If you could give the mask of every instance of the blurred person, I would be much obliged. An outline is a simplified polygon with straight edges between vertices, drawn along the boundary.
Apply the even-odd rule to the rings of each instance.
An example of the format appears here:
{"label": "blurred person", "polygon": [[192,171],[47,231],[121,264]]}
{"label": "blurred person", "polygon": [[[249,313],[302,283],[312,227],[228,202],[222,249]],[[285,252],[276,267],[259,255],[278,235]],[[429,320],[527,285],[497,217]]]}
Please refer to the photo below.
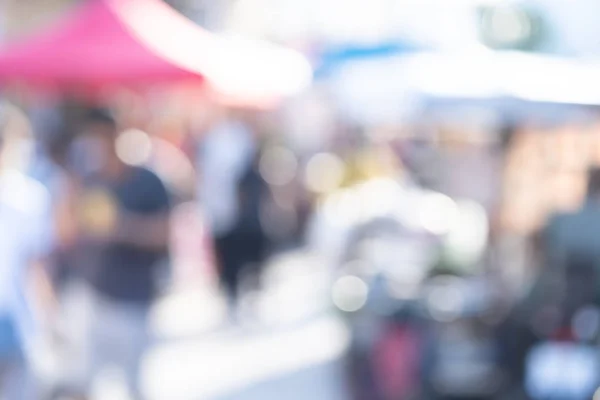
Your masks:
{"label": "blurred person", "polygon": [[[67,168],[68,151],[73,137],[72,129],[64,120],[58,123],[46,125],[43,132],[38,132],[38,136],[44,136],[44,140],[39,146],[35,156],[35,162],[30,166],[29,174],[44,185],[49,192],[53,210],[53,214],[56,214],[55,210],[60,207],[60,203],[69,184],[69,172]],[[54,291],[59,303],[64,292],[73,277],[73,269],[71,265],[70,250],[56,243],[48,263],[48,270]],[[56,223],[56,215],[54,215],[54,223]]]}
{"label": "blurred person", "polygon": [[269,188],[260,171],[261,152],[257,152],[252,163],[248,167],[240,180],[237,190],[239,209],[238,221],[226,241],[219,244],[223,247],[218,251],[223,263],[223,277],[228,293],[234,301],[238,300],[240,293],[240,286],[242,278],[247,277],[254,281],[254,288],[258,289],[260,285],[261,268],[264,261],[268,243],[268,237],[263,227],[262,212],[269,195]]}
{"label": "blurred person", "polygon": [[76,344],[78,352],[69,382],[81,398],[89,398],[93,382],[99,372],[110,363],[124,370],[128,390],[133,399],[143,399],[139,383],[140,364],[148,342],[147,320],[150,308],[157,295],[157,279],[161,268],[168,259],[170,200],[166,188],[156,175],[143,167],[126,165],[117,155],[115,142],[119,132],[117,123],[110,113],[102,110],[92,110],[85,116],[82,131],[73,144],[73,165],[78,175],[71,185],[60,207],[60,231],[62,242],[73,250],[73,265],[82,279],[72,304],[80,308],[81,315],[71,315],[77,330]]}
{"label": "blurred person", "polygon": [[[518,302],[498,332],[503,349],[502,353],[509,372],[516,383],[522,385],[525,378],[526,358],[533,346],[547,335],[551,336],[554,330],[559,330],[565,326],[570,316],[580,307],[593,304],[598,305],[599,295],[597,279],[593,276],[599,274],[600,258],[600,169],[595,168],[588,171],[588,186],[586,203],[577,211],[553,215],[534,240],[541,255],[541,268],[528,284],[524,294],[519,295]],[[580,270],[587,270],[583,275]]]}
{"label": "blurred person", "polygon": [[21,151],[24,142],[31,140],[30,132],[24,122],[25,116],[9,106],[4,106],[0,130],[0,267],[0,353],[0,391],[2,399],[13,400],[38,399],[40,395],[38,360],[40,346],[45,333],[43,315],[47,315],[53,300],[45,269],[46,260],[51,248],[52,238],[50,204],[50,196],[43,186],[25,175],[24,168],[27,164],[28,155]]}
{"label": "blurred person", "polygon": [[241,213],[240,194],[240,185],[248,171],[252,168],[257,152],[257,145],[254,133],[243,120],[230,113],[223,116],[206,133],[201,142],[198,164],[200,181],[199,186],[199,197],[204,218],[208,229],[213,237],[215,254],[218,265],[219,277],[228,297],[232,317],[237,304],[238,287],[241,261],[240,248],[246,245],[240,236]]}
{"label": "blurred person", "polygon": [[543,240],[543,250],[546,256],[547,263],[550,267],[559,268],[566,266],[567,257],[584,257],[592,259],[597,267],[600,267],[600,168],[591,168],[588,173],[587,197],[583,206],[575,212],[557,214],[550,219],[542,234]]}
{"label": "blurred person", "polygon": [[218,238],[232,229],[236,222],[238,211],[236,188],[246,168],[251,164],[257,149],[257,145],[253,133],[245,123],[237,119],[224,116],[209,129],[201,141],[198,163],[200,181],[199,190],[199,196],[207,224],[214,236]]}

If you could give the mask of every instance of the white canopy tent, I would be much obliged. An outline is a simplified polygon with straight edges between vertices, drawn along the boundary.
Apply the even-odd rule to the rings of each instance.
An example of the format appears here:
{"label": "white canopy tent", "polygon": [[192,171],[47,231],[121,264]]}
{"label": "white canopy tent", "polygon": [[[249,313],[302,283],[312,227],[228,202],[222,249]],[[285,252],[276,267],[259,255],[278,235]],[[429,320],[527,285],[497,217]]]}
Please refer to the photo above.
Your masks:
{"label": "white canopy tent", "polygon": [[516,52],[477,51],[479,52],[451,53],[430,52],[401,56],[360,61],[347,65],[329,82],[331,91],[342,114],[365,123],[393,122],[407,118],[420,109],[425,98],[436,98],[477,100],[513,99],[531,102],[582,105],[600,105],[600,62],[569,59]]}

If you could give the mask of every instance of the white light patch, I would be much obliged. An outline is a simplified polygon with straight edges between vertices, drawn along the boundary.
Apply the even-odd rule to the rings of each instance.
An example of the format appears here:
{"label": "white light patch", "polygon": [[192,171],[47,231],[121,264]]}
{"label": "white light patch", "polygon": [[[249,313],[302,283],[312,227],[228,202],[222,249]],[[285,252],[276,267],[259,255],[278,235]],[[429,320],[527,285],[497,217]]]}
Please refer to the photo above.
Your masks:
{"label": "white light patch", "polygon": [[316,193],[326,193],[338,188],[344,178],[345,170],[344,164],[342,160],[334,154],[326,153],[319,153],[311,158],[307,165],[305,175],[305,184],[308,189]]}
{"label": "white light patch", "polygon": [[293,180],[296,175],[298,167],[298,163],[296,158],[292,151],[283,147],[274,147],[267,150],[261,159],[260,164],[260,172],[264,179],[270,184],[276,186],[283,186],[288,184]]}
{"label": "white light patch", "polygon": [[116,152],[120,160],[129,165],[142,165],[148,162],[152,153],[152,142],[148,134],[140,130],[130,129],[120,134],[116,141]]}
{"label": "white light patch", "polygon": [[335,305],[341,310],[347,312],[355,312],[363,308],[367,301],[368,291],[368,286],[363,280],[355,276],[344,276],[336,281],[332,290],[332,299]]}
{"label": "white light patch", "polygon": [[460,314],[465,304],[465,295],[463,292],[463,287],[456,278],[449,277],[439,278],[439,286],[437,285],[431,289],[427,296],[427,306],[431,316],[436,320],[442,322],[454,321]]}
{"label": "white light patch", "polygon": [[457,220],[459,212],[456,203],[449,197],[438,193],[434,193],[426,196],[422,201],[419,214],[420,222],[423,228],[431,233],[441,235],[449,233]]}

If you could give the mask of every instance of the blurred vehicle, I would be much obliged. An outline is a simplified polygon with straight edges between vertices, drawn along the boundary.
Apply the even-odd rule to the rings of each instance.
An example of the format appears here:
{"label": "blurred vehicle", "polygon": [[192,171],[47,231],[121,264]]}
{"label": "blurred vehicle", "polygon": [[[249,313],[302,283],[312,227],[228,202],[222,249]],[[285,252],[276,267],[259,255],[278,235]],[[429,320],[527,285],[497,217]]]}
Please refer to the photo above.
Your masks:
{"label": "blurred vehicle", "polygon": [[549,291],[550,286],[544,285],[543,297],[536,308],[530,323],[532,331],[537,339],[526,354],[525,363],[525,387],[528,394],[533,400],[557,398],[568,400],[591,399],[600,385],[600,356],[597,349],[600,320],[600,312],[597,295],[597,272],[593,261],[579,258],[571,258],[564,271],[544,271],[541,280],[550,281],[554,290]]}
{"label": "blurred vehicle", "polygon": [[[548,339],[541,342],[534,346],[527,355],[526,376],[526,390],[530,397],[535,400],[549,399],[582,400],[591,398],[597,390],[600,383],[598,376],[600,375],[600,362],[597,352],[597,348],[577,338],[573,338],[565,341]],[[581,310],[581,313],[592,312],[591,310]],[[595,318],[597,318],[597,310],[594,310]]]}
{"label": "blurred vehicle", "polygon": [[347,258],[336,272],[337,277],[332,288],[332,299],[337,309],[341,311],[351,331],[350,380],[356,384],[355,393],[363,392],[366,397],[388,399],[408,396],[417,393],[422,319],[417,310],[420,288],[435,262],[437,242],[435,237],[408,228],[392,218],[381,218],[357,227],[348,243]]}
{"label": "blurred vehicle", "polygon": [[[373,179],[352,188],[339,200],[343,203],[356,201],[353,205],[343,207],[354,208],[355,219],[344,230],[335,268],[333,272],[332,299],[335,306],[342,314],[350,329],[352,341],[348,359],[349,377],[356,398],[403,398],[418,392],[419,358],[420,316],[415,312],[421,286],[438,257],[440,241],[437,235],[429,232],[417,223],[418,215],[411,213],[418,201],[433,194],[391,179]],[[329,211],[340,210],[339,206],[333,207]]]}
{"label": "blurred vehicle", "polygon": [[[334,257],[336,266],[333,272],[332,299],[335,306],[342,314],[350,329],[352,339],[349,357],[349,376],[356,398],[387,399],[417,397],[424,389],[428,394],[444,398],[487,394],[500,388],[495,340],[492,327],[486,328],[484,320],[494,300],[488,284],[475,265],[486,246],[487,224],[484,211],[468,201],[456,201],[442,194],[390,179],[374,179],[352,187],[336,199],[337,206],[326,206],[323,212],[332,214],[324,220],[345,221],[346,225],[330,232],[339,242]],[[343,209],[352,210],[354,218],[335,218],[336,213],[346,214]],[[439,268],[455,277],[436,277]]]}

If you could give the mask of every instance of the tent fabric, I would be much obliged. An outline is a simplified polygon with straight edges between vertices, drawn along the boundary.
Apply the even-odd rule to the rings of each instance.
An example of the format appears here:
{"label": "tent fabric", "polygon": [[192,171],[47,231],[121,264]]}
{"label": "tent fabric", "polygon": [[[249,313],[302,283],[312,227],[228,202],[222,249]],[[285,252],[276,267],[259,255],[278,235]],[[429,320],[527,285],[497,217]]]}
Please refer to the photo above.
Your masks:
{"label": "tent fabric", "polygon": [[[42,32],[22,43],[17,43],[6,48],[0,55],[0,81],[21,80],[38,84],[79,85],[105,85],[125,83],[132,84],[136,83],[193,80],[204,79],[200,70],[190,68],[186,62],[162,54],[158,48],[149,46],[143,36],[139,34],[140,27],[135,25],[136,19],[131,17],[131,13],[139,13],[139,18],[146,16],[157,31],[163,31],[162,25],[170,22],[178,16],[167,6],[152,0],[92,0],[71,13],[61,24],[48,31]],[[208,41],[210,35],[198,29],[187,29],[186,34],[194,34],[193,39],[200,47]],[[182,40],[171,36],[169,40]],[[164,30],[163,35],[170,34]]]}
{"label": "tent fabric", "polygon": [[89,0],[73,11],[59,24],[20,43],[11,44],[0,51],[0,83],[17,82],[62,88],[124,86],[182,82],[207,82],[226,96],[242,96],[248,98],[271,95],[287,95],[306,85],[311,77],[310,67],[304,58],[294,51],[265,43],[219,36],[205,31],[160,0]]}

